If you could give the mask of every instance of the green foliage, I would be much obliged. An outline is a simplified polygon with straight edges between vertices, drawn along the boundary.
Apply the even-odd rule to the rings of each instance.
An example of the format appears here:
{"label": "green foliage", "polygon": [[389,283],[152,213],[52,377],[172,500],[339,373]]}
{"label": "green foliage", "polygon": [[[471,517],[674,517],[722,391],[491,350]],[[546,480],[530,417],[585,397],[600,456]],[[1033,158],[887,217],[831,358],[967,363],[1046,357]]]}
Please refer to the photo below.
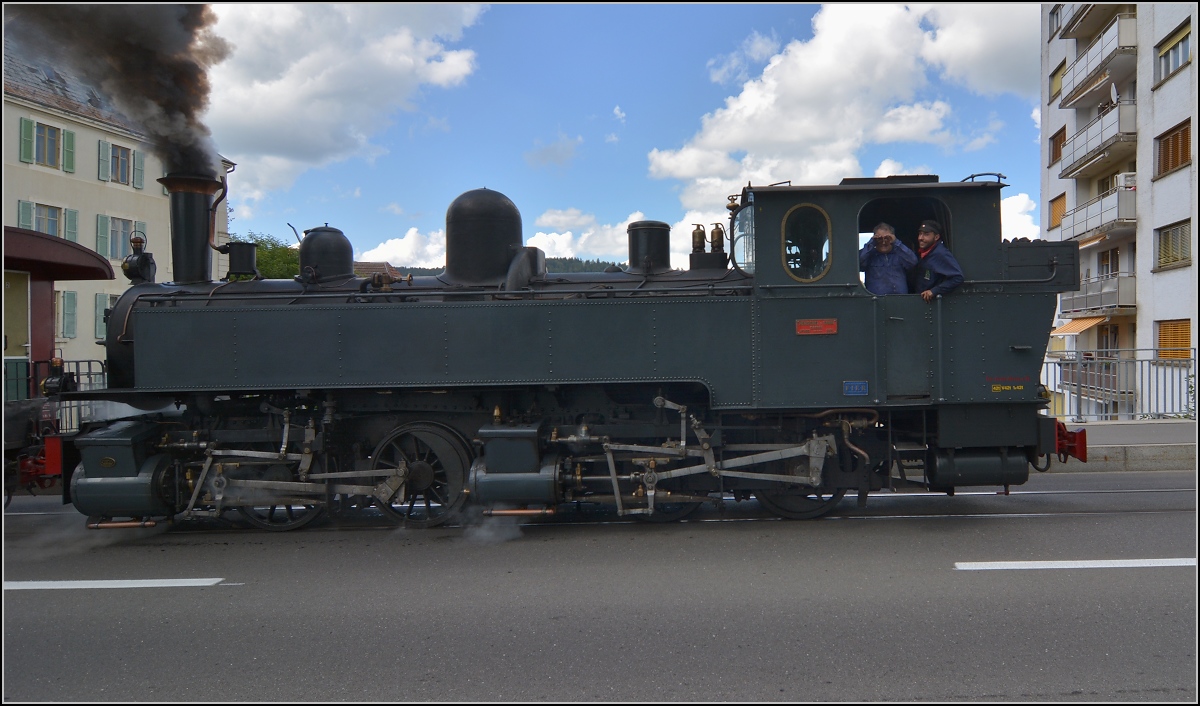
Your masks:
{"label": "green foliage", "polygon": [[250,231],[245,237],[238,234],[230,234],[231,241],[238,242],[251,242],[257,244],[256,252],[257,268],[262,276],[267,279],[290,279],[299,274],[299,249],[290,246],[288,242],[267,234]]}
{"label": "green foliage", "polygon": [[546,258],[547,272],[553,273],[603,272],[607,268],[615,265],[615,263],[598,260],[581,260],[575,257],[568,258]]}

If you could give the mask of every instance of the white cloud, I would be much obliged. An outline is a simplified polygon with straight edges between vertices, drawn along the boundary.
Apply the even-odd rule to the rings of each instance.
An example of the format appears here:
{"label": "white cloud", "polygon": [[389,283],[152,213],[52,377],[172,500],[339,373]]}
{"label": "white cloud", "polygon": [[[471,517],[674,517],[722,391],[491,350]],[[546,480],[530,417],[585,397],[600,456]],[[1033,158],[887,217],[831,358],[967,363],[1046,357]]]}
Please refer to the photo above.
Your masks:
{"label": "white cloud", "polygon": [[411,109],[410,98],[422,86],[451,87],[459,84],[474,70],[474,52],[446,48],[482,14],[481,5],[350,4],[252,5],[214,5],[219,18],[215,31],[235,47],[229,59],[211,69],[212,100],[206,119],[220,153],[237,163],[238,194],[247,199],[259,199],[268,191],[288,187],[303,171],[355,156],[374,158],[384,153],[370,138],[388,125],[390,114],[399,109]]}
{"label": "white cloud", "polygon": [[381,210],[396,215],[402,215],[406,212],[398,203],[392,202],[383,207]]}
{"label": "white cloud", "polygon": [[645,219],[643,212],[634,212],[618,224],[598,224],[593,214],[586,214],[574,208],[563,210],[548,210],[535,220],[535,225],[548,230],[536,233],[528,239],[527,245],[542,248],[549,257],[578,257],[582,259],[599,259],[614,262],[624,262],[628,257],[628,243],[627,230],[629,223]]}
{"label": "white cloud", "polygon": [[873,176],[877,178],[883,178],[888,176],[907,175],[927,175],[932,173],[931,167],[924,165],[920,165],[913,167],[906,167],[901,163],[891,159],[884,159],[876,169]]}
{"label": "white cloud", "polygon": [[619,105],[614,107],[613,113],[615,118],[621,123],[625,123],[626,118],[626,114],[621,110]]}
{"label": "white cloud", "polygon": [[1002,235],[1005,240],[1019,238],[1040,239],[1040,224],[1034,214],[1038,204],[1025,193],[1021,193],[1001,200]]}
{"label": "white cloud", "polygon": [[1041,116],[1041,111],[1040,106],[1036,105],[1031,109],[1031,115],[1035,128],[1035,133],[1034,142],[1040,144]]}
{"label": "white cloud", "polygon": [[526,162],[534,167],[549,166],[565,166],[574,158],[577,147],[583,143],[582,136],[571,138],[560,132],[555,142],[543,145],[540,140],[535,140],[535,148],[524,154]]}
{"label": "white cloud", "polygon": [[[982,128],[951,126],[955,111],[948,97],[921,95],[929,86],[929,72],[937,71],[977,93],[990,94],[1007,91],[1036,96],[1039,89],[1038,6],[1019,6],[1009,15],[1009,6],[851,5],[824,5],[814,17],[812,39],[791,41],[769,60],[759,76],[744,81],[738,93],[727,98],[722,107],[702,117],[700,129],[678,149],[654,149],[647,154],[650,176],[681,180],[680,199],[686,209],[706,209],[749,182],[761,184],[789,180],[794,184],[834,183],[863,173],[858,154],[870,144],[907,142],[939,145],[945,149],[978,149],[995,140],[996,122]],[[723,77],[736,63],[714,61],[709,67]]]}
{"label": "white cloud", "polygon": [[1040,6],[1036,4],[938,4],[929,8],[927,17],[935,28],[926,34],[926,40],[921,51],[923,58],[941,68],[944,76],[979,93],[991,95],[1008,92],[1031,99],[1037,98],[1040,93]]}
{"label": "white cloud", "polygon": [[779,40],[773,36],[767,37],[755,31],[744,40],[738,50],[709,60],[708,64],[710,79],[713,83],[724,84],[734,82],[743,82],[749,79],[750,64],[760,64],[779,51]]}
{"label": "white cloud", "polygon": [[614,144],[619,142],[619,137],[614,133],[610,133],[605,136],[605,142],[609,144]]}
{"label": "white cloud", "polygon": [[425,234],[421,233],[414,227],[409,229],[403,237],[390,239],[372,249],[357,255],[356,260],[370,262],[386,261],[397,267],[420,267],[429,268],[444,267],[446,262],[446,242],[444,229]]}

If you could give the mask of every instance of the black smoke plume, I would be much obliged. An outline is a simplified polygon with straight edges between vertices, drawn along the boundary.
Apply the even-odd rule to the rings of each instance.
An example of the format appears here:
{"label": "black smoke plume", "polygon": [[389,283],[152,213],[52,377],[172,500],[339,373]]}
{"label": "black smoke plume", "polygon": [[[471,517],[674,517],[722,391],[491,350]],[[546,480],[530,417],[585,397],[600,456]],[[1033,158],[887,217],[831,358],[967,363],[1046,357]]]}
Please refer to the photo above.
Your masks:
{"label": "black smoke plume", "polygon": [[206,70],[226,57],[232,48],[212,31],[216,16],[208,5],[61,5],[55,4],[25,5],[5,4],[5,30],[10,39],[19,43],[25,52],[66,69],[107,96],[121,113],[142,126],[157,155],[165,162],[168,172],[216,177],[220,161],[207,128],[201,120],[211,93]]}

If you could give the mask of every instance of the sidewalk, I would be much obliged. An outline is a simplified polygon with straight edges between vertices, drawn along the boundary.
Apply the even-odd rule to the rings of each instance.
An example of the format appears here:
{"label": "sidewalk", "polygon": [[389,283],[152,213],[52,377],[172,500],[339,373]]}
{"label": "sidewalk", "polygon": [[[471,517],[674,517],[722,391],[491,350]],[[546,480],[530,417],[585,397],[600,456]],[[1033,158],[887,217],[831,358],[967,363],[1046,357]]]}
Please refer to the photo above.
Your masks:
{"label": "sidewalk", "polygon": [[1071,458],[1064,464],[1055,459],[1048,472],[1156,471],[1161,470],[1197,470],[1197,422],[1193,420],[1150,420],[1136,421],[1065,423],[1068,431],[1087,430],[1088,462],[1083,463]]}

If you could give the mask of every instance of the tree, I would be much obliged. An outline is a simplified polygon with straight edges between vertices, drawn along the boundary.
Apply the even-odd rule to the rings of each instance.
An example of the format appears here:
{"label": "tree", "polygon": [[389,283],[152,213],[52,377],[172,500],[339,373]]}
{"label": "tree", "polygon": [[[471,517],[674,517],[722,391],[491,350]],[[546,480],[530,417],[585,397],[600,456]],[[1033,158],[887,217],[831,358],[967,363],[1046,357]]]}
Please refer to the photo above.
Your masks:
{"label": "tree", "polygon": [[234,233],[230,233],[230,240],[236,242],[249,242],[257,244],[256,252],[257,268],[261,275],[267,279],[290,279],[299,274],[299,250],[286,242],[271,235],[251,231],[245,236]]}

